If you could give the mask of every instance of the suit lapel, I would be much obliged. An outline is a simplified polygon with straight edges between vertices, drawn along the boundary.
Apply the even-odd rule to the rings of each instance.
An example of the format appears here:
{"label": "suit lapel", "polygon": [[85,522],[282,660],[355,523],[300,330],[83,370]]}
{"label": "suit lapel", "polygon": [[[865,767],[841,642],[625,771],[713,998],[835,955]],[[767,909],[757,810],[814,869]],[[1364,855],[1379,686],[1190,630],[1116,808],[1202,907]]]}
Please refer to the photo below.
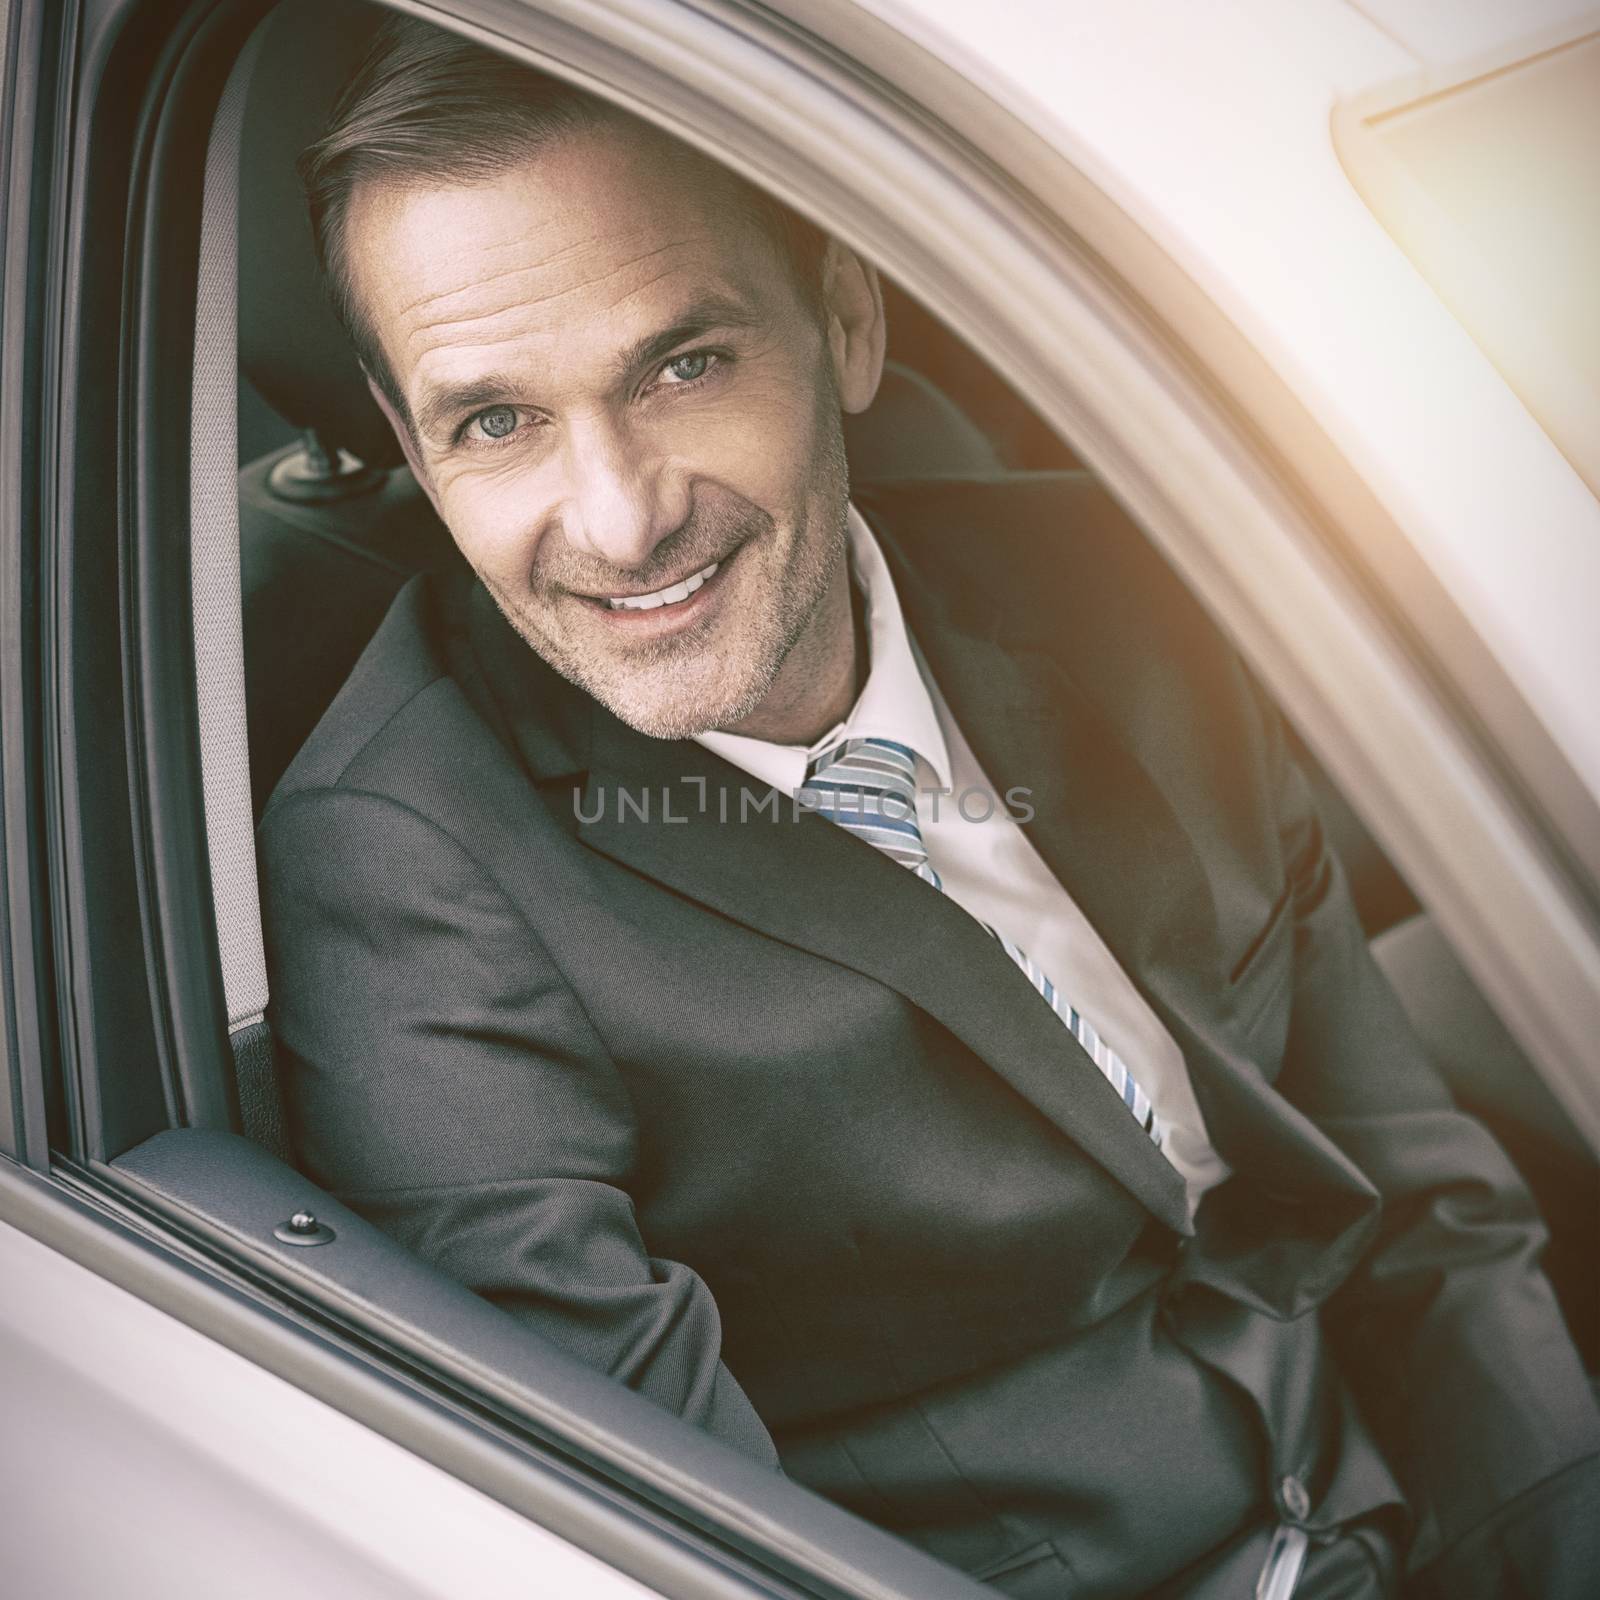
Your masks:
{"label": "suit lapel", "polygon": [[1121,965],[1159,1012],[1210,1012],[1225,983],[1215,901],[1203,864],[1179,818],[1128,742],[1128,735],[1094,705],[1054,653],[1010,642],[1021,630],[993,604],[966,594],[958,615],[946,595],[960,586],[936,587],[904,558],[891,534],[882,539],[909,624],[956,721],[995,788],[1025,787],[1035,816],[1023,826],[1036,849]]}

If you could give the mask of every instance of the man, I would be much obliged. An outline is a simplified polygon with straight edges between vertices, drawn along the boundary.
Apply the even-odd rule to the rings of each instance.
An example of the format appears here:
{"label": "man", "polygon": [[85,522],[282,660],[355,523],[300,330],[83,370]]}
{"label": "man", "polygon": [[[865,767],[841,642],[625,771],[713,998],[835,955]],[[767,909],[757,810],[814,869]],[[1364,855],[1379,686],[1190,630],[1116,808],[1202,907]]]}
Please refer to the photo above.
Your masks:
{"label": "man", "polygon": [[1542,1236],[1523,1187],[1483,1130],[1456,1112],[1375,970],[1275,717],[1204,615],[1104,497],[1073,475],[848,491],[840,416],[871,404],[884,358],[883,310],[874,271],[692,152],[580,94],[412,22],[388,29],[305,162],[314,224],[338,304],[410,462],[478,581],[409,587],[270,805],[261,827],[275,1004],[297,1146],[312,1176],[535,1330],[750,1453],[1014,1595],[1387,1595],[1402,1579],[1444,1595],[1576,1595],[1592,1574],[1599,1419],[1536,1259]]}

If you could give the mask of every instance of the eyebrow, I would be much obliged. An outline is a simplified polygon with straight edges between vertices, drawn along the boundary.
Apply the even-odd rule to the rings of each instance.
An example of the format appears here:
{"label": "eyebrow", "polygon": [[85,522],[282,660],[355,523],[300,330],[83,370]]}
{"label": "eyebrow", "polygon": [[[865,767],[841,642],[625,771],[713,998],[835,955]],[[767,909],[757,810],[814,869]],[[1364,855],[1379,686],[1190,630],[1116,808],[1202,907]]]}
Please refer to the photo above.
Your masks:
{"label": "eyebrow", "polygon": [[[670,326],[639,338],[611,361],[612,370],[619,380],[667,356],[680,345],[714,331],[753,328],[761,322],[755,311],[742,301],[725,294],[711,294],[697,300],[678,314]],[[422,437],[438,440],[449,432],[457,419],[463,419],[480,409],[505,401],[521,385],[504,373],[490,373],[456,384],[448,384],[425,391],[415,410],[415,424]]]}
{"label": "eyebrow", "polygon": [[624,377],[665,357],[678,346],[717,330],[748,329],[757,326],[760,320],[754,311],[743,302],[730,296],[718,294],[707,296],[695,302],[682,313],[672,325],[655,334],[643,336],[614,361],[616,376]]}

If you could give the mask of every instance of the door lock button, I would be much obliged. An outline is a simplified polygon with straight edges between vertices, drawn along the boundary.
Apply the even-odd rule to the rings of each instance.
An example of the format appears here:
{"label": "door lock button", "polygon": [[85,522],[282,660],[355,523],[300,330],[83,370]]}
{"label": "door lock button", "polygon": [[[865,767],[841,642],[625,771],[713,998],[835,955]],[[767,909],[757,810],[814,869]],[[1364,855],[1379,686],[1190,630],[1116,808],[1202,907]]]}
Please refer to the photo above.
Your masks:
{"label": "door lock button", "polygon": [[302,1247],[321,1245],[332,1241],[336,1236],[334,1231],[309,1211],[303,1209],[295,1212],[287,1221],[276,1226],[273,1231],[275,1238],[284,1243]]}

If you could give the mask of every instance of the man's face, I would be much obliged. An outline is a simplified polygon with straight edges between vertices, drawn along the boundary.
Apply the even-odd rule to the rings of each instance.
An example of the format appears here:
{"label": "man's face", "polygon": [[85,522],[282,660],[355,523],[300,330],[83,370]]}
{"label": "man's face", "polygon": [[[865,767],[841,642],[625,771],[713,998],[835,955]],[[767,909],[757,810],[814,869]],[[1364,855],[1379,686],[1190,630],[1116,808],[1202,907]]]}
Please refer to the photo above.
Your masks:
{"label": "man's face", "polygon": [[774,694],[837,625],[845,586],[844,538],[847,486],[840,425],[841,388],[853,410],[870,400],[881,358],[881,328],[864,400],[861,344],[804,297],[777,248],[715,168],[640,127],[611,123],[563,138],[496,178],[463,186],[374,187],[358,192],[349,217],[348,252],[355,287],[411,415],[408,455],[460,548],[510,621],[537,652],[635,728],[662,738],[738,723]]}

